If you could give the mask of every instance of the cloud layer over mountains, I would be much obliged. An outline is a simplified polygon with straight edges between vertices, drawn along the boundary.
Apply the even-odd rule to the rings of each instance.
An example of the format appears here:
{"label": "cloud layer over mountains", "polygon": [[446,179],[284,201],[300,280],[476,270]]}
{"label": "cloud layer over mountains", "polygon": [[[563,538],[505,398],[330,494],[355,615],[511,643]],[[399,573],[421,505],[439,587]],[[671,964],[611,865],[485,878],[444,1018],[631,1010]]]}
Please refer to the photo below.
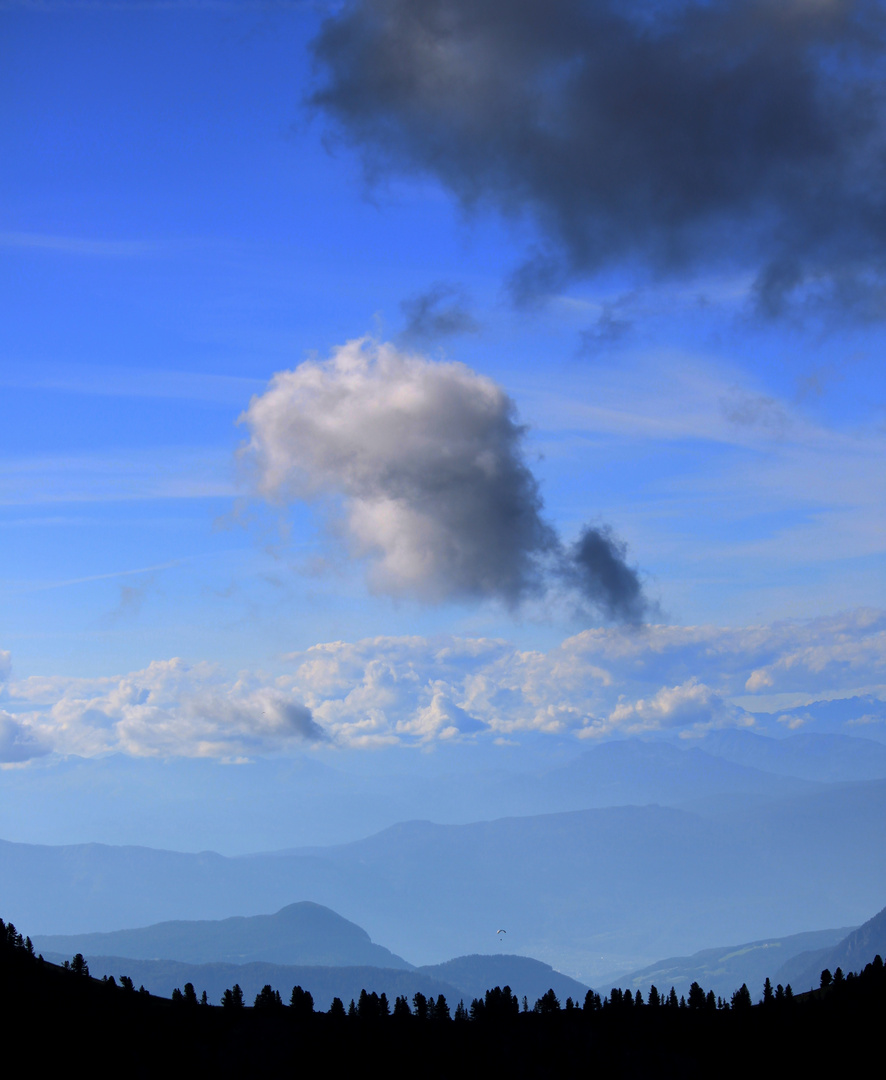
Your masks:
{"label": "cloud layer over mountains", "polygon": [[530,217],[537,226],[541,247],[513,279],[517,295],[549,290],[569,277],[636,260],[655,275],[715,264],[752,273],[759,310],[774,315],[805,290],[868,316],[882,316],[886,195],[881,181],[886,154],[883,47],[886,12],[877,0],[672,0],[654,4],[608,0],[561,0],[543,5],[522,0],[352,0],[326,21],[313,47],[321,79],[312,101],[363,154],[370,174],[411,171],[436,177],[466,208],[491,207],[508,217]]}
{"label": "cloud layer over mountains", "polygon": [[275,376],[265,394],[254,398],[243,418],[252,436],[244,455],[256,467],[258,490],[269,499],[340,499],[339,525],[355,555],[369,560],[371,585],[376,592],[414,597],[427,602],[494,599],[514,608],[527,598],[555,589],[571,591],[584,604],[612,620],[639,623],[651,608],[636,571],[627,564],[625,548],[607,527],[586,527],[577,543],[567,548],[543,516],[539,487],[524,457],[524,428],[517,422],[515,404],[500,386],[459,363],[434,362],[364,338],[339,347],[326,362],[309,361]]}
{"label": "cloud layer over mountains", "polygon": [[[585,740],[668,731],[701,737],[712,728],[753,725],[753,716],[733,699],[784,693],[807,697],[886,692],[886,614],[861,610],[827,618],[741,628],[661,626],[642,628],[605,627],[583,631],[547,651],[520,649],[502,640],[459,637],[393,637],[323,643],[285,657],[285,666],[277,676],[245,671],[233,677],[210,665],[189,665],[178,659],[157,661],[140,671],[100,678],[32,677],[8,683],[4,703],[16,713],[0,713],[0,760],[15,763],[51,752],[89,756],[120,752],[137,756],[236,758],[286,752],[313,743],[357,747],[430,744],[442,740],[488,737],[510,740],[530,731]],[[880,715],[855,717],[855,734],[869,734],[883,721]],[[803,714],[785,716],[785,731],[803,725]]]}

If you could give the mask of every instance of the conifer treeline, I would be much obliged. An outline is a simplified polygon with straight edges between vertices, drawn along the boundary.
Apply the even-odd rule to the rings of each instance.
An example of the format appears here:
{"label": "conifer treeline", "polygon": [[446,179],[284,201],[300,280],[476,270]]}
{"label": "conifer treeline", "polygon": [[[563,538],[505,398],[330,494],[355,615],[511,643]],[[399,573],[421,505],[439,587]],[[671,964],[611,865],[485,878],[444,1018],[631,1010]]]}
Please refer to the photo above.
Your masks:
{"label": "conifer treeline", "polygon": [[139,1076],[291,1074],[295,1061],[320,1060],[337,1073],[365,1072],[368,1061],[383,1063],[385,1076],[479,1076],[501,1071],[515,1077],[567,1076],[604,1070],[613,1076],[775,1076],[806,1071],[810,1077],[863,1066],[868,1055],[880,1056],[881,1022],[886,1009],[886,972],[879,956],[859,974],[823,971],[819,989],[799,996],[766,980],[757,1005],[745,985],[726,1002],[694,983],[686,999],[652,988],[648,996],[616,989],[603,998],[591,990],[580,1003],[568,998],[562,1006],[552,989],[532,1004],[507,988],[494,987],[466,1006],[461,1000],[453,1011],[444,996],[398,996],[392,1006],[384,994],[364,991],[347,1006],[337,998],[327,1012],[316,1012],[310,992],[294,986],[288,1005],[270,985],[263,987],[249,1008],[238,985],[225,992],[221,1007],[211,1005],[190,983],[166,1000],[136,989],[128,977],[92,979],[80,954],[62,968],[44,962],[12,924],[0,922],[0,1005],[6,1028],[38,1049],[44,1064],[63,1066],[72,1045],[81,1046],[88,1060]]}

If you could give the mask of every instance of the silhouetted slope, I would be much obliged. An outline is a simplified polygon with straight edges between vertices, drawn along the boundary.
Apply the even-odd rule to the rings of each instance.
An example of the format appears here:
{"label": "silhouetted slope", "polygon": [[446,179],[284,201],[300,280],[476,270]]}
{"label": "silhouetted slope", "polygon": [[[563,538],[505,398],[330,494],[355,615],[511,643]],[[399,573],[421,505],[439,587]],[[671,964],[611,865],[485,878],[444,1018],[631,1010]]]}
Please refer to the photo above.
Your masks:
{"label": "silhouetted slope", "polygon": [[851,1076],[874,1068],[882,1053],[882,1018],[886,1009],[886,972],[879,957],[860,974],[798,998],[781,993],[754,1007],[746,995],[736,993],[733,1007],[720,1007],[704,988],[694,987],[686,1004],[637,1002],[625,992],[602,1001],[590,992],[581,1008],[561,1007],[554,993],[546,994],[526,1013],[512,994],[493,988],[456,1019],[439,999],[398,1000],[390,1016],[376,994],[360,994],[353,1016],[343,1010],[313,1013],[302,999],[291,1009],[268,993],[252,1008],[232,993],[225,1008],[201,1006],[189,987],[170,1001],[89,977],[81,968],[64,971],[36,958],[14,928],[0,926],[0,1006],[9,1068],[17,1073],[111,1074],[145,1078],[278,1076],[317,1071],[337,1076],[464,1078],[506,1076],[515,1080],[585,1076],[692,1080],[711,1077]]}
{"label": "silhouetted slope", "polygon": [[411,965],[382,946],[374,944],[363,929],[324,906],[308,901],[289,904],[273,915],[236,916],[221,920],[169,921],[138,929],[80,935],[46,935],[34,937],[36,949],[45,953],[97,955],[176,960],[192,964],[215,963],[242,964],[257,961],[288,965],[366,966],[408,969]]}

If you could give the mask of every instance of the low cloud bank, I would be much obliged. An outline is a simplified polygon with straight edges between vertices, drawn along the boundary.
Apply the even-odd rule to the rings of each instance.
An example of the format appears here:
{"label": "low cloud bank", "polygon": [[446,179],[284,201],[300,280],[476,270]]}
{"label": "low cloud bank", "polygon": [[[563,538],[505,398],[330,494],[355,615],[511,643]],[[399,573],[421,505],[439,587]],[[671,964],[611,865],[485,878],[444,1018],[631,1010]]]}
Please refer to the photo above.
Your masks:
{"label": "low cloud bank", "polygon": [[19,714],[15,729],[4,728],[4,714],[0,713],[0,755],[8,745],[21,752],[0,760],[21,761],[50,752],[90,757],[115,752],[139,756],[176,757],[206,757],[232,761],[258,753],[271,753],[324,741],[329,738],[305,704],[291,692],[246,673],[232,680],[210,664],[188,665],[179,658],[152,662],[147,668],[120,676],[85,679],[35,676],[10,685],[9,696],[25,705],[33,701],[34,709]]}
{"label": "low cloud bank", "polygon": [[[289,752],[311,746],[374,747],[489,738],[514,739],[529,731],[570,738],[593,739],[666,732],[701,738],[710,729],[754,724],[748,696],[786,693],[816,697],[850,697],[862,689],[886,699],[886,612],[861,610],[821,619],[740,628],[653,626],[640,631],[614,626],[583,631],[546,652],[518,649],[506,641],[477,638],[390,637],[320,644],[287,657],[285,669],[273,677],[244,672],[233,678],[211,665],[188,665],[177,659],[154,662],[142,671],[100,679],[33,678],[10,682],[6,693],[19,712],[0,714],[0,759],[13,764],[50,753],[92,756],[118,752],[139,756],[237,758]],[[860,712],[849,731],[865,735],[886,716],[886,707],[875,715]]]}

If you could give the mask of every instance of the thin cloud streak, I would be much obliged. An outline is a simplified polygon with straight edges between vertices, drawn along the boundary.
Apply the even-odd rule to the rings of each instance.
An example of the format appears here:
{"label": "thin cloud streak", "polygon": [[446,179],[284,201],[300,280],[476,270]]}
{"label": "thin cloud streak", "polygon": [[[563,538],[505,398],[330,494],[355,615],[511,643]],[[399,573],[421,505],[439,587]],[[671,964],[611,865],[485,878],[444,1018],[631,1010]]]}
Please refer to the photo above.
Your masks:
{"label": "thin cloud streak", "polygon": [[10,363],[0,375],[0,387],[103,397],[190,400],[232,405],[240,404],[246,396],[261,389],[263,382],[255,378],[211,373],[142,368],[71,364],[51,365]]}
{"label": "thin cloud streak", "polygon": [[21,591],[37,592],[79,585],[104,580],[111,580],[123,577],[151,574],[179,566],[193,560],[186,558],[181,558],[164,563],[145,567],[111,572],[55,582],[35,584],[22,589]]}
{"label": "thin cloud streak", "polygon": [[150,452],[138,453],[127,451],[110,456],[96,454],[33,458],[7,458],[0,462],[0,506],[51,505],[62,503],[92,503],[179,499],[229,498],[237,495],[229,455],[222,451],[167,447],[154,447]]}
{"label": "thin cloud streak", "polygon": [[132,258],[158,254],[162,249],[162,245],[152,241],[124,240],[105,240],[39,233],[19,232],[0,232],[0,248],[8,248],[39,251],[48,251],[72,255],[108,258]]}

